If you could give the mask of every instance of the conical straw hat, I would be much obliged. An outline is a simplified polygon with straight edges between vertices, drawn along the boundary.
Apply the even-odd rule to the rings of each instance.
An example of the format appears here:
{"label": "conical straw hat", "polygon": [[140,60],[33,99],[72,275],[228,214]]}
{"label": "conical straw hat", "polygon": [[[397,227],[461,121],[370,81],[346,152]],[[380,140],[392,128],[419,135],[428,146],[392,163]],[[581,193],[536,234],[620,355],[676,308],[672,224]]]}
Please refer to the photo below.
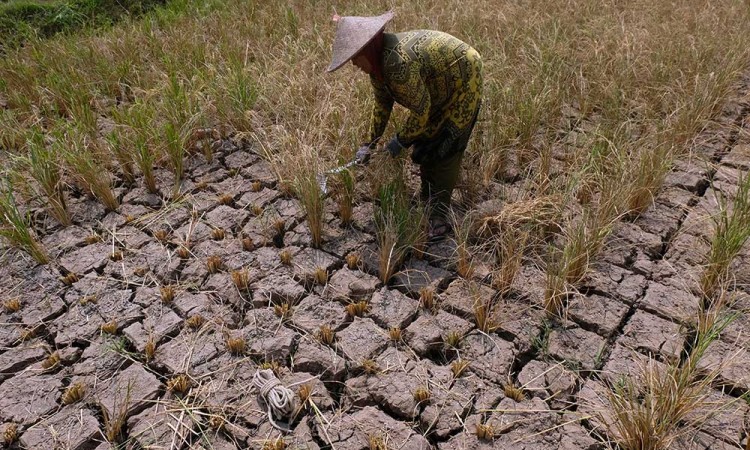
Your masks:
{"label": "conical straw hat", "polygon": [[393,18],[394,12],[390,11],[382,15],[373,17],[348,16],[340,17],[338,21],[336,33],[333,46],[333,54],[332,61],[327,70],[329,72],[336,70],[352,58],[372,40],[386,25]]}

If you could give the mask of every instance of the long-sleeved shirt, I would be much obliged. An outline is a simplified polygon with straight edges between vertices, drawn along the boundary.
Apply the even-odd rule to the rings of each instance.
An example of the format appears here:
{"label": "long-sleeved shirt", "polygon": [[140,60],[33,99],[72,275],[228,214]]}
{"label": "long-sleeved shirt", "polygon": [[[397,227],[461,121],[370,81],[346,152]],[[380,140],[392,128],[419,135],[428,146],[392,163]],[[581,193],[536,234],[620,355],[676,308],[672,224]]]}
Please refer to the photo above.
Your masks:
{"label": "long-sleeved shirt", "polygon": [[411,114],[398,132],[398,138],[402,145],[408,146],[418,140],[434,138],[446,125],[458,134],[472,125],[480,102],[482,85],[482,64],[480,54],[467,44],[447,33],[427,30],[416,30],[397,34],[384,33],[382,68],[382,81],[371,75],[371,82],[374,90],[375,100],[370,129],[371,142],[382,135],[390,117],[394,101],[410,110]]}

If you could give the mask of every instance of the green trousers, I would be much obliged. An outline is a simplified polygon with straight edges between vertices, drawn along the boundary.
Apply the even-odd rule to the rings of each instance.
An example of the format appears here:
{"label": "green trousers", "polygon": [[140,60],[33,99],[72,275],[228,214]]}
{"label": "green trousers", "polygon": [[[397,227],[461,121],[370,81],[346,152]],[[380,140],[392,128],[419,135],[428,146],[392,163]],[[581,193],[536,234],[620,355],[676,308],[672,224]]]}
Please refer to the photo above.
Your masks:
{"label": "green trousers", "polygon": [[452,193],[459,179],[462,159],[465,151],[461,151],[445,159],[421,165],[421,198],[431,206],[431,215],[437,217],[444,217],[448,212],[450,206]]}
{"label": "green trousers", "polygon": [[450,205],[452,193],[459,179],[462,160],[479,113],[479,104],[472,122],[466,129],[461,130],[445,129],[434,139],[414,143],[412,155],[412,160],[421,166],[421,196],[423,201],[428,202],[431,207],[431,216],[436,217],[444,217],[448,212]]}

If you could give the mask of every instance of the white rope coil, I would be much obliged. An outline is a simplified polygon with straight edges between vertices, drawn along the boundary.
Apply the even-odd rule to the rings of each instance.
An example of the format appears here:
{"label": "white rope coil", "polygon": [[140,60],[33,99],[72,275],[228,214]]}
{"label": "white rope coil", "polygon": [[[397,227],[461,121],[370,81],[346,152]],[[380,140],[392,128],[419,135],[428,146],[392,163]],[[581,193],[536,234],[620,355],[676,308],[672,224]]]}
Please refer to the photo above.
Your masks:
{"label": "white rope coil", "polygon": [[[252,382],[259,391],[259,395],[268,410],[268,417],[271,424],[276,428],[285,431],[290,431],[290,424],[293,418],[294,408],[294,393],[280,382],[271,369],[257,369]],[[285,422],[277,423],[276,420]]]}

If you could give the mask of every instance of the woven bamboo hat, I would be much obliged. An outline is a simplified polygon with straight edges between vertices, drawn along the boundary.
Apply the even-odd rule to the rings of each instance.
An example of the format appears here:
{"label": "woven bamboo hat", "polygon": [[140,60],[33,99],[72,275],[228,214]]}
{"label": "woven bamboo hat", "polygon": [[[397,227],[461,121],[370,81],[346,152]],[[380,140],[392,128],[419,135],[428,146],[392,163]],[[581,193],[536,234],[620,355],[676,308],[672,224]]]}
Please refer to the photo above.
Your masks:
{"label": "woven bamboo hat", "polygon": [[384,29],[386,25],[394,16],[393,12],[389,11],[382,15],[373,17],[345,16],[338,18],[337,23],[337,28],[333,46],[333,54],[332,61],[327,70],[327,72],[335,71],[357,54],[361,50],[371,41],[376,37],[378,33]]}

